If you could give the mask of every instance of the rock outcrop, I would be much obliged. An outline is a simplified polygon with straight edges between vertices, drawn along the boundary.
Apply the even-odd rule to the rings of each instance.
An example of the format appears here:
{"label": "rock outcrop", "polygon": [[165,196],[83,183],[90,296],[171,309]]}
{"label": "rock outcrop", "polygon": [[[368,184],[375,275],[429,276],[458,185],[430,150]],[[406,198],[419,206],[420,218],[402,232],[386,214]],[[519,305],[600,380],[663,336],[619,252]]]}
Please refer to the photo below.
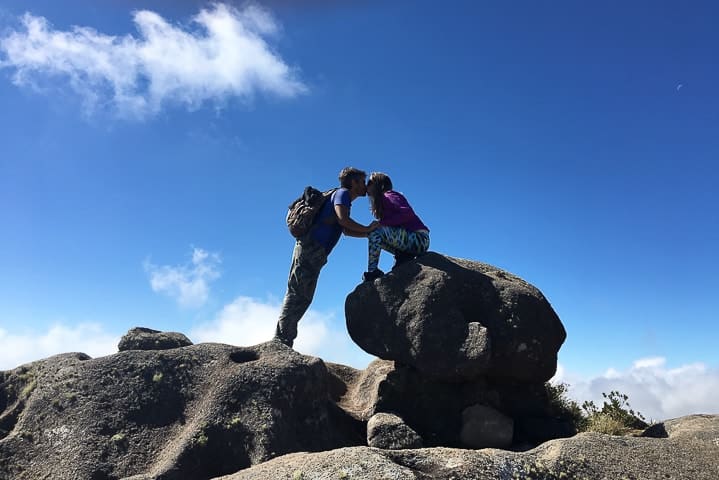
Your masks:
{"label": "rock outcrop", "polygon": [[2,374],[0,388],[0,479],[50,478],[54,480],[139,478],[186,479],[205,479],[234,472],[290,452],[328,450],[351,445],[365,445],[366,427],[345,413],[331,400],[329,375],[324,363],[318,358],[301,355],[276,341],[249,348],[242,348],[219,344],[203,344],[168,350],[133,350],[95,359],[83,354],[64,354],[26,365]]}
{"label": "rock outcrop", "polygon": [[7,480],[51,478],[55,480],[294,479],[470,479],[666,478],[699,480],[719,478],[719,416],[692,416],[653,425],[639,437],[615,437],[593,433],[574,435],[573,424],[550,402],[545,382],[555,372],[557,352],[565,337],[564,328],[542,293],[514,275],[484,264],[431,253],[403,265],[385,277],[359,286],[345,301],[349,333],[362,348],[380,357],[362,371],[300,354],[276,341],[245,347],[206,343],[195,345],[182,334],[135,328],[124,337],[116,354],[94,359],[82,353],[68,353],[41,360],[0,373],[0,479]]}
{"label": "rock outcrop", "polygon": [[[215,478],[272,480],[283,479],[475,479],[654,478],[713,480],[719,473],[719,416],[699,415],[669,421],[647,428],[643,438],[585,434],[547,442],[525,453],[494,449],[406,448],[418,445],[419,436],[402,417],[377,411],[390,400],[384,396],[387,382],[408,374],[406,369],[397,370],[392,362],[378,360],[362,371],[301,355],[278,343],[272,342],[245,349],[219,344],[202,344],[170,350],[128,351],[96,359],[77,353],[62,354],[0,373],[0,478],[10,480],[45,478],[94,480],[207,479]],[[487,418],[483,413],[471,412],[468,418]],[[397,389],[390,388],[392,401],[398,402]],[[367,448],[368,441],[388,448]]]}

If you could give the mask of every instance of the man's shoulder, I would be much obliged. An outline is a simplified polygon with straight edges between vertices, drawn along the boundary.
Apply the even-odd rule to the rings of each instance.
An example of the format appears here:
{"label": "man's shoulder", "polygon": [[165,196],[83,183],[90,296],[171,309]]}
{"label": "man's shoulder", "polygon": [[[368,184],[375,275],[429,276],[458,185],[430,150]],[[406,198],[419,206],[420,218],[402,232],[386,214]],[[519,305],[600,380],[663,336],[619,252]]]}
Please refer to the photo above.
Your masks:
{"label": "man's shoulder", "polygon": [[349,206],[351,203],[351,198],[349,190],[345,188],[341,187],[336,190],[333,195],[333,201],[334,205],[344,205]]}

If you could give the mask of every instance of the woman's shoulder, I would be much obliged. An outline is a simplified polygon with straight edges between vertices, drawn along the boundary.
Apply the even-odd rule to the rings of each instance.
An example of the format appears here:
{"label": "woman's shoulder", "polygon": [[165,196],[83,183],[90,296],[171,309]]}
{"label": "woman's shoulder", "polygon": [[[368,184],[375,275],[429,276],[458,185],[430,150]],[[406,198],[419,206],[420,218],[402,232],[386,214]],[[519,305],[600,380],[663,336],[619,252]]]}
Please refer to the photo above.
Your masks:
{"label": "woman's shoulder", "polygon": [[405,200],[405,198],[403,194],[394,190],[390,190],[385,192],[384,193],[385,198],[392,200]]}

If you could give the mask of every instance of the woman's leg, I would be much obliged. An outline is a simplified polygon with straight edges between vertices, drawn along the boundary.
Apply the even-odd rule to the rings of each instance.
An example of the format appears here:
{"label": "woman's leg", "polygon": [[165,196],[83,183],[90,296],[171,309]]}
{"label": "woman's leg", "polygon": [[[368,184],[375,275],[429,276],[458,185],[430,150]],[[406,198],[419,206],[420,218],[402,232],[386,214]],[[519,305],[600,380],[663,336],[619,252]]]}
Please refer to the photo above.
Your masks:
{"label": "woman's leg", "polygon": [[429,233],[425,231],[420,232],[410,232],[408,238],[408,247],[406,251],[407,252],[415,255],[419,255],[428,251],[430,242]]}
{"label": "woman's leg", "polygon": [[371,232],[368,236],[368,272],[371,272],[377,270],[382,246],[382,234],[380,230],[386,227],[381,227]]}
{"label": "woman's leg", "polygon": [[389,227],[386,226],[378,228],[369,234],[368,238],[369,242],[368,271],[375,271],[378,267],[381,250],[383,249],[393,254],[402,253],[408,253],[414,255],[420,254],[426,252],[429,246],[429,235],[425,232],[411,232],[401,227]]}

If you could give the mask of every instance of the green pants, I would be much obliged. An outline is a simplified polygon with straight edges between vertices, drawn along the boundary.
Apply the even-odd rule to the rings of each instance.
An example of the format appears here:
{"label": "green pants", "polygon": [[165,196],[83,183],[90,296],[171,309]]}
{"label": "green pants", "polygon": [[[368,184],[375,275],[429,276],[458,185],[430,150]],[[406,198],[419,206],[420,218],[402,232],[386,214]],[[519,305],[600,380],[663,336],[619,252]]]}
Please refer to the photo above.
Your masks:
{"label": "green pants", "polygon": [[276,330],[276,336],[285,343],[291,346],[297,335],[297,324],[309,307],[312,301],[321,269],[327,262],[327,255],[324,247],[311,240],[298,240],[295,245],[289,274],[287,290],[285,295]]}

